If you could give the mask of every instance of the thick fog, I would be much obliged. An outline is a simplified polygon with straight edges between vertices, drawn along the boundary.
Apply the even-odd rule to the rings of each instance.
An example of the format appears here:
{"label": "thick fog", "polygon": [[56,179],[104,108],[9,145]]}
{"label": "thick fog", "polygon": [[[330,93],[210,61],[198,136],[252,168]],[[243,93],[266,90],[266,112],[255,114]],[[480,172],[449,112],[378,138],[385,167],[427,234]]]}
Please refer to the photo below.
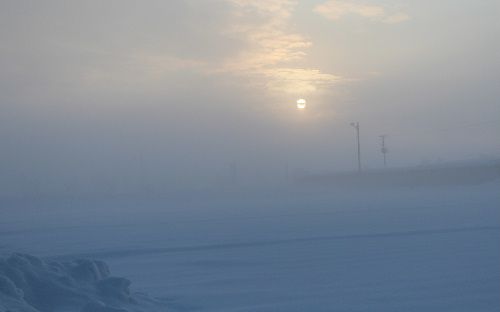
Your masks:
{"label": "thick fog", "polygon": [[[356,136],[350,122],[360,122],[363,168],[382,168],[379,135],[388,134],[388,166],[411,166],[452,161],[494,159],[499,154],[500,112],[500,42],[499,5],[498,1],[433,1],[380,1],[365,6],[348,4],[344,1],[232,0],[192,1],[55,1],[0,1],[0,171],[1,196],[146,192],[241,185],[278,185],[303,172],[323,173],[356,170]],[[307,99],[307,109],[298,110],[295,103],[298,98]]]}
{"label": "thick fog", "polygon": [[154,312],[158,311],[295,312],[361,311],[500,312],[500,7],[499,0],[111,0],[0,0],[0,312]]}

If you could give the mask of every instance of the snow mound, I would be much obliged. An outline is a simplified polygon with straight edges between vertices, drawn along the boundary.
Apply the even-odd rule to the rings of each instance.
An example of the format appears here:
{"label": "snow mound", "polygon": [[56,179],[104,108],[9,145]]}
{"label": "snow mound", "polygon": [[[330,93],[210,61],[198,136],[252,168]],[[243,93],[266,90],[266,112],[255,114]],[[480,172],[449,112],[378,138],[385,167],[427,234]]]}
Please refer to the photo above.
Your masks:
{"label": "snow mound", "polygon": [[129,289],[131,282],[125,278],[111,277],[109,269],[105,262],[95,260],[81,259],[66,262],[46,261],[30,255],[16,253],[6,258],[0,258],[0,312],[45,312],[68,311],[93,312],[136,312],[165,311],[165,306],[160,302],[144,295],[131,293]]}

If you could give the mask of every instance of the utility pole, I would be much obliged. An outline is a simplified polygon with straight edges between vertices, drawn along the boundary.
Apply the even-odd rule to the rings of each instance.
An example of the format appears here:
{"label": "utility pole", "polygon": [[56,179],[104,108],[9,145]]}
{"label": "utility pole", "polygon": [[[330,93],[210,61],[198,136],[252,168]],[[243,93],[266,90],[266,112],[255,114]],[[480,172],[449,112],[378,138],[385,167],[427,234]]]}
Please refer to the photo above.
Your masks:
{"label": "utility pole", "polygon": [[387,136],[388,135],[381,135],[379,136],[381,139],[381,151],[383,155],[383,159],[384,167],[388,166],[387,165],[386,160],[386,154],[388,153],[388,149],[387,149],[385,144],[385,140]]}
{"label": "utility pole", "polygon": [[353,121],[350,125],[356,129],[357,147],[357,152],[358,168],[358,172],[361,172],[361,161],[360,142],[360,133],[359,122],[354,123]]}

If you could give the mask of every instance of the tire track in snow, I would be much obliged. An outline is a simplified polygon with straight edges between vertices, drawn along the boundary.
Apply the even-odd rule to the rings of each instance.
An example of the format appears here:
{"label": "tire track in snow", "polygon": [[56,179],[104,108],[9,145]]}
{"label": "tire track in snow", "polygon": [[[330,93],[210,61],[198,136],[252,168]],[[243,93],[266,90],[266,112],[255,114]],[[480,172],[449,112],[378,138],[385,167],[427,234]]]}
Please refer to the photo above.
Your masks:
{"label": "tire track in snow", "polygon": [[408,237],[426,235],[433,235],[468,232],[495,231],[500,231],[500,226],[479,226],[475,227],[448,228],[442,229],[420,230],[364,234],[337,235],[329,236],[322,236],[273,240],[267,240],[233,243],[227,243],[185,246],[156,248],[128,249],[71,254],[56,255],[48,258],[60,260],[78,258],[94,258],[103,259],[139,256],[153,254],[187,252],[193,252],[209,250],[211,251],[218,250],[236,249],[256,247],[262,247],[278,245],[311,242],[357,239],[394,238]]}

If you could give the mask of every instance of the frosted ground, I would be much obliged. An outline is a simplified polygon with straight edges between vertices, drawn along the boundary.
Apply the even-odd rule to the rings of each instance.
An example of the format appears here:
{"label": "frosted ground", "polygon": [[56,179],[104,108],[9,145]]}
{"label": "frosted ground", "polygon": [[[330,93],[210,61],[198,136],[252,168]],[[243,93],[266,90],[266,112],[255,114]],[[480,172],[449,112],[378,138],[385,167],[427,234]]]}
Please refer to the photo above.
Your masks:
{"label": "frosted ground", "polygon": [[220,193],[179,194],[162,198],[144,198],[29,200],[3,200],[0,212],[0,256],[6,256],[13,252],[29,253],[50,260],[64,261],[77,258],[88,258],[106,261],[113,275],[131,279],[133,291],[143,292],[167,302],[170,311],[458,311],[500,311],[500,182],[473,186],[430,187],[360,190],[288,189],[247,192],[228,191]]}

